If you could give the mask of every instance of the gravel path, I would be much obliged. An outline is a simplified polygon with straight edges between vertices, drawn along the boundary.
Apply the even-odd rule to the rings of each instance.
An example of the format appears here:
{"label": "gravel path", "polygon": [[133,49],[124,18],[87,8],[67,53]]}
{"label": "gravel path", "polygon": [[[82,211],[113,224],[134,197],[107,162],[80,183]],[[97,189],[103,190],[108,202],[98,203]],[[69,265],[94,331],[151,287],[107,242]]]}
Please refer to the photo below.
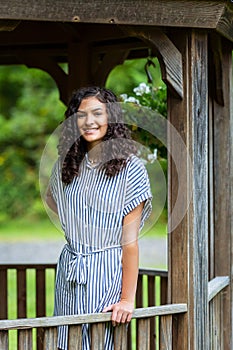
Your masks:
{"label": "gravel path", "polygon": [[[58,257],[64,243],[64,240],[55,240],[51,241],[42,241],[18,242],[0,242],[0,264],[5,263],[55,263]],[[165,238],[151,238],[143,237],[139,240],[140,262],[140,267],[149,267],[166,268],[167,256],[167,243]]]}

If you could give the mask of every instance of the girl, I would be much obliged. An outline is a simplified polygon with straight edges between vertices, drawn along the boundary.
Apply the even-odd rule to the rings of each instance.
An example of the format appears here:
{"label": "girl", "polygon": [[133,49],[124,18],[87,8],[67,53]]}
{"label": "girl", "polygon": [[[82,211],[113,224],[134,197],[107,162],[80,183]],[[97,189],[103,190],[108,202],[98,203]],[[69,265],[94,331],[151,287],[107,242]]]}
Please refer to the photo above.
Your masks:
{"label": "girl", "polygon": [[[112,326],[130,322],[133,313],[138,273],[138,233],[151,211],[151,193],[147,172],[141,161],[134,155],[135,149],[128,128],[122,123],[122,111],[115,95],[108,89],[96,87],[81,88],[74,93],[65,114],[66,118],[58,147],[59,155],[52,172],[46,201],[50,208],[58,213],[61,224],[67,242],[61,253],[57,268],[55,298],[55,315],[67,315],[92,313],[112,311],[112,323],[107,326],[105,334],[105,349],[113,349],[113,337]],[[68,330],[66,325],[58,328],[58,349],[67,349]],[[90,349],[89,328],[86,324],[83,328],[82,348],[86,350]]]}

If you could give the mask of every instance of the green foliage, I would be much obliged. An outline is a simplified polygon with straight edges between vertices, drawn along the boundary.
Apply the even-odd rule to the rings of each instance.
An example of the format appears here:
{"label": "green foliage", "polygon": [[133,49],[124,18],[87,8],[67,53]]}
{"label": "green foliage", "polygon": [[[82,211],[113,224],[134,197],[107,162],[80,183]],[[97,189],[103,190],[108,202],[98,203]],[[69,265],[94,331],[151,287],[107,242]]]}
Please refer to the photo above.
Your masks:
{"label": "green foliage", "polygon": [[0,67],[0,79],[1,83],[0,94],[1,105],[0,116],[0,147],[1,151],[0,156],[0,175],[2,180],[0,190],[1,194],[0,199],[0,223],[9,218],[25,215],[26,212],[34,213],[38,211],[38,203],[41,203],[40,196],[38,176],[38,171],[41,155],[46,142],[46,135],[49,135],[63,118],[65,108],[59,100],[57,89],[55,84],[49,76],[42,71],[19,66],[20,67]]}

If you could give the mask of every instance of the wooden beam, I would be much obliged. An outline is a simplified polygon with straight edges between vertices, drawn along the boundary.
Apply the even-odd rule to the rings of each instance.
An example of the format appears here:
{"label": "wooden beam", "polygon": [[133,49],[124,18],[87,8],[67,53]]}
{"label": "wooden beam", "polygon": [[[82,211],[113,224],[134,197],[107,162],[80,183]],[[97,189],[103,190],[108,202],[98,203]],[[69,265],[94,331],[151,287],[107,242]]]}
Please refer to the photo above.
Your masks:
{"label": "wooden beam", "polygon": [[92,62],[92,67],[95,66],[93,73],[93,79],[96,85],[104,86],[102,85],[104,85],[109,74],[114,67],[120,64],[123,64],[129,53],[129,51],[128,50],[117,48],[119,49],[113,49],[108,51],[104,56],[101,62],[100,61],[98,65],[98,61],[96,60],[96,56],[93,57]]}
{"label": "wooden beam", "polygon": [[108,23],[112,25],[118,24],[184,27],[207,28],[218,29],[218,31],[232,40],[232,13],[233,5],[227,0],[154,0],[137,1],[133,0],[125,1],[121,0],[117,2],[113,0],[98,0],[100,1],[91,0],[85,2],[81,0],[65,0],[57,2],[55,7],[53,0],[44,0],[43,4],[34,0],[23,0],[19,2],[16,0],[1,0],[0,14],[0,18],[5,19],[54,21],[69,22],[98,23]]}
{"label": "wooden beam", "polygon": [[60,96],[60,100],[65,104],[67,104],[68,100],[68,87],[67,89],[68,84],[67,79],[68,81],[67,75],[63,70],[58,64],[58,63],[51,59],[50,57],[42,55],[43,56],[31,55],[26,55],[22,52],[18,52],[18,58],[22,63],[26,65],[30,68],[36,68],[41,69],[48,73],[55,81],[59,90]]}
{"label": "wooden beam", "polygon": [[221,70],[223,74],[222,79],[223,89],[223,95],[224,105],[218,103],[213,94],[210,96],[212,117],[213,139],[213,172],[214,186],[213,190],[214,194],[214,211],[213,216],[215,237],[214,235],[214,272],[215,276],[230,276],[230,285],[223,294],[224,336],[224,350],[228,350],[232,349],[233,340],[232,335],[233,316],[232,312],[233,302],[233,290],[232,286],[233,266],[233,198],[232,194],[233,192],[233,152],[233,118],[232,85],[232,46],[230,42],[221,37]]}
{"label": "wooden beam", "polygon": [[134,36],[139,37],[148,44],[151,48],[155,50],[155,53],[158,58],[160,62],[162,74],[162,79],[177,97],[183,98],[183,83],[182,60],[182,55],[176,47],[163,31],[155,28],[125,27],[129,34]]}
{"label": "wooden beam", "polygon": [[[181,32],[173,31],[172,39],[182,53],[184,78],[184,100],[178,100],[168,92],[168,119],[176,129],[184,141],[186,148],[182,150],[174,139],[173,134],[169,133],[169,140],[171,156],[169,160],[169,197],[168,201],[169,211],[169,278],[170,302],[187,302],[189,310],[188,314],[174,322],[174,337],[173,350],[208,349],[208,228],[208,149],[207,145],[208,127],[208,103],[207,34],[196,30],[191,31],[187,30]],[[183,211],[183,219],[174,225],[177,215],[172,215],[175,206],[179,217]],[[177,204],[178,193],[181,192],[180,200]],[[190,201],[189,189],[192,189],[192,196]],[[179,154],[175,162],[173,158],[175,154]],[[179,171],[179,178],[177,168]]]}

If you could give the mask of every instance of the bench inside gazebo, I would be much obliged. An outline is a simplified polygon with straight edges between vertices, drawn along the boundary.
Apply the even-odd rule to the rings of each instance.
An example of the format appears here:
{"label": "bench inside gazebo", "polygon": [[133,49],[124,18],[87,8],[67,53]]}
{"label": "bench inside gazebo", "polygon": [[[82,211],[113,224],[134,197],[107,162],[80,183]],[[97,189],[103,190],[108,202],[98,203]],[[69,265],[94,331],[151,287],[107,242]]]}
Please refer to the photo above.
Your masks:
{"label": "bench inside gazebo", "polygon": [[[130,328],[123,325],[115,328],[114,339],[114,349],[148,349],[204,350],[208,349],[231,350],[233,345],[232,275],[233,271],[232,212],[232,146],[233,128],[232,81],[233,2],[226,0],[147,0],[123,1],[101,0],[97,1],[65,0],[58,1],[46,0],[39,2],[35,0],[2,0],[0,6],[0,65],[21,64],[42,69],[50,74],[56,82],[62,102],[67,103],[71,92],[77,87],[91,84],[104,85],[110,71],[126,59],[148,57],[148,48],[159,61],[163,79],[167,86],[168,120],[180,135],[186,147],[184,153],[168,128],[169,152],[168,181],[168,272],[151,269],[140,269],[139,273],[135,313]],[[82,323],[91,324],[91,349],[104,349],[103,341],[105,324],[110,321],[111,314],[80,315],[56,317],[46,317],[46,271],[56,269],[55,265],[0,265],[0,350],[9,349],[9,335],[13,329],[17,331],[18,349],[23,350],[36,349],[56,349],[57,325],[69,325],[69,349],[81,349]],[[17,273],[17,319],[8,321],[8,274],[13,269]],[[28,295],[27,272],[30,268],[36,271],[36,318],[27,318],[27,301]],[[60,66],[61,62],[68,62],[68,73],[64,72]],[[172,158],[176,153],[176,163]]]}

